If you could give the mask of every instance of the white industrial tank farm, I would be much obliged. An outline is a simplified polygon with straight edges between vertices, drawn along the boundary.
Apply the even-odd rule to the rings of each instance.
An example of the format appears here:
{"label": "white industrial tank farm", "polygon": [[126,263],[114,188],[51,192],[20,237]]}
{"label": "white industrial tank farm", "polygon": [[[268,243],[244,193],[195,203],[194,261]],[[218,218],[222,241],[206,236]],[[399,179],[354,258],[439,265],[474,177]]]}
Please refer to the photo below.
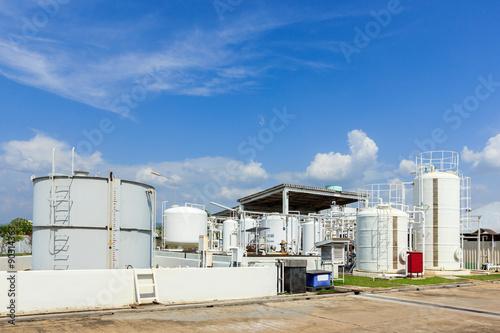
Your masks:
{"label": "white industrial tank farm", "polygon": [[406,253],[408,245],[408,215],[404,212],[386,205],[381,205],[377,207],[370,207],[362,208],[357,217],[356,222],[357,228],[356,232],[357,246],[357,251],[356,266],[358,271],[378,273],[405,273],[405,267]]}
{"label": "white industrial tank farm", "polygon": [[[460,260],[462,254],[460,244],[460,179],[455,171],[441,171],[433,165],[422,167],[416,166],[420,169],[414,182],[414,188],[413,195],[415,205],[425,212],[425,230],[422,230],[421,224],[417,224],[415,228],[416,232],[416,246],[418,251],[423,251],[425,264],[426,269],[442,270],[460,270]],[[423,244],[423,237],[425,237],[425,250]]]}
{"label": "white industrial tank farm", "polygon": [[184,206],[173,206],[170,208],[165,210],[163,216],[164,229],[165,245],[170,248],[177,249],[177,248],[188,249],[198,248],[199,236],[207,234],[207,214],[205,210],[194,207]]}
{"label": "white industrial tank farm", "polygon": [[150,185],[115,178],[87,177],[80,172],[72,176],[51,176],[34,178],[33,231],[33,270],[69,269],[92,269],[123,268],[128,265],[138,268],[150,267],[152,263],[152,228],[154,216],[154,188]]}

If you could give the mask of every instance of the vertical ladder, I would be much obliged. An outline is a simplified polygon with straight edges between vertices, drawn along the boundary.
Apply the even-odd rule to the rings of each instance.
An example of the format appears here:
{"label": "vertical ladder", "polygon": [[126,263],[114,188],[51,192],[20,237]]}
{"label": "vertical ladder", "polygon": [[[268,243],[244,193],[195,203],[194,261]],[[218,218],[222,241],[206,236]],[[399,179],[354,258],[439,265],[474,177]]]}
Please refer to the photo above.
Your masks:
{"label": "vertical ladder", "polygon": [[377,270],[384,272],[388,270],[389,264],[389,257],[388,253],[389,245],[389,237],[390,209],[377,209],[377,242],[376,246],[377,266]]}
{"label": "vertical ladder", "polygon": [[134,276],[136,295],[136,301],[138,304],[149,303],[159,303],[159,298],[154,269],[134,269]]}
{"label": "vertical ladder", "polygon": [[[56,178],[52,175],[53,180],[52,183],[53,189],[51,190],[52,194],[52,197],[50,201],[52,216],[52,228],[54,263],[53,270],[67,270],[69,267],[69,235],[66,235],[63,230],[70,225],[70,214],[72,203],[70,197],[70,192],[72,179],[69,177],[66,179]],[[59,229],[57,227],[59,226],[64,228]]]}

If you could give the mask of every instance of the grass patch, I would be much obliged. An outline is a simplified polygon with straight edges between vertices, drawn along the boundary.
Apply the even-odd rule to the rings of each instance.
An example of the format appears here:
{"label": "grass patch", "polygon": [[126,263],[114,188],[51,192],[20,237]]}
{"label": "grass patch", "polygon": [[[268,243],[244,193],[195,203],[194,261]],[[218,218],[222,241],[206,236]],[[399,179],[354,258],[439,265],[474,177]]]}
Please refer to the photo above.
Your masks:
{"label": "grass patch", "polygon": [[351,276],[345,275],[344,278],[344,285],[352,285],[373,288],[378,288],[382,287],[386,288],[389,287],[393,287],[396,285],[389,280],[384,280],[375,278],[375,279],[368,277],[355,276]]}
{"label": "grass patch", "polygon": [[[14,253],[15,257],[24,256],[30,256],[33,254],[29,253],[15,253],[15,255]],[[1,255],[0,256],[1,257],[6,257],[10,254],[3,254]]]}
{"label": "grass patch", "polygon": [[388,288],[401,286],[408,285],[419,285],[440,284],[451,283],[454,281],[440,277],[431,277],[423,279],[411,279],[405,278],[388,280],[366,277],[355,276],[351,276],[345,275],[345,285],[352,285],[373,288]]}
{"label": "grass patch", "polygon": [[469,279],[486,281],[495,280],[500,280],[500,274],[492,274],[488,275],[478,275],[464,276],[460,276],[460,278]]}

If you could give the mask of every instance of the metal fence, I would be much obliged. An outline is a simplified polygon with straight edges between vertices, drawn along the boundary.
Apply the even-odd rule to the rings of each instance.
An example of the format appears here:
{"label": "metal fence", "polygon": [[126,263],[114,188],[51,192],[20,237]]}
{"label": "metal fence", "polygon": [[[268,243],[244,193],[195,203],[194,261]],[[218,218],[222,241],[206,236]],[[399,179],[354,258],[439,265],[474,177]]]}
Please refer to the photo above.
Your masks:
{"label": "metal fence", "polygon": [[[480,260],[481,264],[488,263],[494,265],[500,265],[500,241],[490,242],[492,241],[481,241],[480,244],[481,251],[480,252]],[[477,269],[478,249],[477,245],[477,241],[466,240],[464,243],[463,256],[464,254],[464,269]]]}

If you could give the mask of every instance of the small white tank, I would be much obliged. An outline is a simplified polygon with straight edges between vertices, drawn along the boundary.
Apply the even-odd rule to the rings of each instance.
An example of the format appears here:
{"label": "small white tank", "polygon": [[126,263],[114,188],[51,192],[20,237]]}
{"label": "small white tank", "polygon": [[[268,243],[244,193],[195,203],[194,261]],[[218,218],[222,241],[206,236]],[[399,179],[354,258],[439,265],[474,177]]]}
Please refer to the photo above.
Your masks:
{"label": "small white tank", "polygon": [[408,216],[405,212],[385,206],[374,207],[362,208],[358,214],[356,219],[357,223],[356,235],[357,243],[356,251],[357,255],[357,270],[361,271],[379,273],[401,273],[405,272],[405,256],[408,245]]}
{"label": "small white tank", "polygon": [[300,246],[299,241],[299,223],[297,218],[293,217],[288,217],[288,221],[289,222],[285,223],[286,227],[288,247],[288,252],[292,254],[298,254]]}
{"label": "small white tank", "polygon": [[[257,226],[257,222],[255,219],[251,218],[246,218],[242,220],[240,220],[241,229],[240,227],[240,240],[241,246],[245,246],[249,244],[251,240],[255,238],[255,233],[247,232],[245,231],[251,228],[253,228]],[[242,243],[244,242],[245,244]]]}
{"label": "small white tank", "polygon": [[203,210],[193,207],[185,207],[173,206],[170,208],[165,210],[163,218],[164,218],[165,233],[165,243],[168,248],[177,248],[190,249],[198,247],[199,235],[207,235],[207,213]]}
{"label": "small white tank", "polygon": [[234,220],[230,219],[223,221],[223,246],[222,248],[224,252],[228,252],[230,249],[230,247],[237,247],[238,245],[238,222]]}

